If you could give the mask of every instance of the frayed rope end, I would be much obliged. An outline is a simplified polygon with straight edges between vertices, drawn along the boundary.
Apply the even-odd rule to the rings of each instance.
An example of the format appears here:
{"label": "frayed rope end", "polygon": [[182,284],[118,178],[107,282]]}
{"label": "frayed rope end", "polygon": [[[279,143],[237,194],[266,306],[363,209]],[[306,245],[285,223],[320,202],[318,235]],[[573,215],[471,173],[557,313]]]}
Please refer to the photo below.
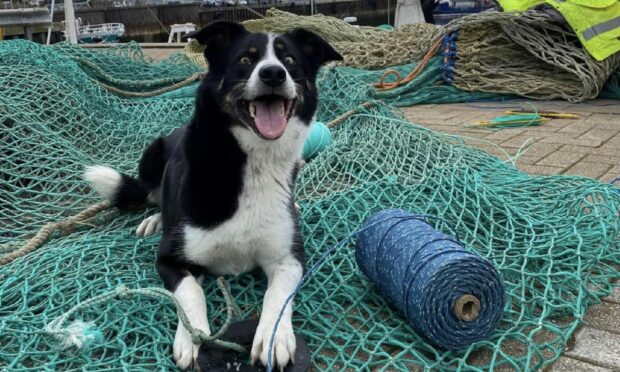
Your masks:
{"label": "frayed rope end", "polygon": [[96,342],[100,342],[103,338],[102,332],[96,328],[94,322],[84,322],[80,320],[74,320],[69,326],[64,329],[59,330],[55,332],[50,332],[60,343],[60,347],[64,349],[72,347],[80,348],[87,347]]}

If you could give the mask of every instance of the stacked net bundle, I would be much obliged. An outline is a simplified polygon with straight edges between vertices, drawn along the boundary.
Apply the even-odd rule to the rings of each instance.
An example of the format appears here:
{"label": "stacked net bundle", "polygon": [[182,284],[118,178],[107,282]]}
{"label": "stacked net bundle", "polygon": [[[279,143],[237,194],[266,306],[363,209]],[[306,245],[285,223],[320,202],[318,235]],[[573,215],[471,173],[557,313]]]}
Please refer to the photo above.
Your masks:
{"label": "stacked net bundle", "polygon": [[597,61],[588,54],[572,31],[564,25],[555,23],[549,15],[540,12],[530,11],[517,16],[511,13],[483,12],[459,19],[446,26],[450,30],[458,30],[458,37],[456,43],[456,60],[452,62],[454,66],[454,85],[465,90],[512,94],[535,99],[563,99],[573,102],[597,97],[606,81],[620,64],[620,54],[616,54],[601,62]]}
{"label": "stacked net bundle", "polygon": [[459,88],[470,91],[504,94],[512,94],[534,99],[565,99],[571,101],[580,101],[598,96],[605,82],[620,64],[620,53],[600,62],[591,57],[568,26],[557,23],[544,12],[530,11],[520,14],[487,11],[456,19],[444,27],[425,24],[408,25],[391,32],[377,28],[352,26],[341,20],[320,15],[312,16],[301,16],[274,9],[267,11],[267,18],[243,22],[245,26],[252,31],[284,32],[295,27],[305,27],[325,37],[344,57],[343,65],[366,69],[380,69],[417,62],[432,48],[433,44],[445,35],[454,33],[454,54],[444,60],[444,68],[452,70],[449,82]]}
{"label": "stacked net bundle", "polygon": [[[395,370],[488,370],[494,368],[541,368],[559,356],[589,305],[611,292],[610,280],[620,277],[614,265],[620,264],[620,193],[613,186],[581,177],[531,177],[485,152],[466,146],[460,138],[435,133],[405,121],[394,107],[377,102],[370,93],[347,100],[353,74],[325,69],[318,80],[321,93],[318,121],[333,123],[334,144],[301,169],[296,192],[301,211],[302,233],[311,266],[334,244],[361,226],[371,214],[393,207],[439,216],[446,221],[435,226],[450,235],[453,227],[464,244],[488,259],[499,269],[507,294],[503,320],[491,337],[459,352],[440,351],[415,334],[404,318],[381,298],[356,266],[352,240],[328,258],[297,294],[294,310],[294,328],[310,345],[313,367],[318,370],[364,369]],[[108,92],[90,78],[92,71],[55,49],[22,42],[0,43],[0,84],[10,88],[0,90],[0,225],[4,244],[32,235],[43,223],[64,218],[99,200],[80,178],[82,167],[91,164],[106,164],[135,175],[136,161],[149,140],[186,122],[192,113],[191,97],[121,98]],[[172,346],[177,320],[173,304],[139,296],[114,300],[78,311],[70,320],[92,321],[103,336],[80,349],[59,349],[56,340],[42,331],[48,323],[76,305],[124,285],[130,288],[162,287],[154,266],[159,235],[137,239],[134,228],[152,210],[123,215],[104,213],[88,221],[75,231],[59,232],[37,250],[0,267],[0,368],[11,371],[92,370],[173,371]],[[255,317],[260,310],[266,282],[261,274],[251,273],[229,278],[231,292],[244,317]],[[225,317],[226,305],[211,277],[204,284],[212,330],[220,328]],[[134,64],[120,55],[116,63]],[[351,110],[355,113],[342,120],[341,115]],[[374,102],[360,110],[359,102]]]}
{"label": "stacked net bundle", "polygon": [[186,44],[184,49],[184,53],[193,63],[204,69],[206,69],[208,66],[207,62],[204,56],[205,46],[201,45],[197,40],[193,39]]}
{"label": "stacked net bundle", "polygon": [[377,69],[391,66],[407,64],[422,59],[435,40],[442,35],[443,27],[430,24],[422,23],[403,26],[396,31],[390,31],[380,28],[354,26],[336,18],[321,15],[301,16],[276,9],[271,9],[266,12],[266,17],[261,19],[245,21],[244,26],[249,30],[255,32],[285,32],[297,27],[302,27],[317,33],[330,42],[343,57],[343,65],[366,69]]}
{"label": "stacked net bundle", "polygon": [[389,33],[389,31],[373,27],[352,25],[337,18],[326,16],[319,14],[311,16],[303,16],[283,11],[275,8],[272,8],[266,11],[266,16],[260,19],[248,20],[242,23],[246,29],[252,32],[268,32],[283,33],[298,27],[314,32],[322,37],[330,43],[337,42],[357,42],[372,39],[380,39],[385,35]]}

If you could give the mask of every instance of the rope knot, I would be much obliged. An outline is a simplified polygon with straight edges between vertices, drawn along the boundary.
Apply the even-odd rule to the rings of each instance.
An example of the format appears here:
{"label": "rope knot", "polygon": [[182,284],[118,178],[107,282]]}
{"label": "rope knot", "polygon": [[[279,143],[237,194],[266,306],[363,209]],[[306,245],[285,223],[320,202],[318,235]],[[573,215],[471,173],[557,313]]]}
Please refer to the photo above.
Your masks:
{"label": "rope knot", "polygon": [[126,299],[130,298],[132,294],[129,288],[124,285],[120,285],[115,291],[117,295],[120,299]]}
{"label": "rope knot", "polygon": [[199,329],[194,329],[194,332],[191,333],[191,337],[193,345],[198,345],[205,341],[209,340],[209,336]]}

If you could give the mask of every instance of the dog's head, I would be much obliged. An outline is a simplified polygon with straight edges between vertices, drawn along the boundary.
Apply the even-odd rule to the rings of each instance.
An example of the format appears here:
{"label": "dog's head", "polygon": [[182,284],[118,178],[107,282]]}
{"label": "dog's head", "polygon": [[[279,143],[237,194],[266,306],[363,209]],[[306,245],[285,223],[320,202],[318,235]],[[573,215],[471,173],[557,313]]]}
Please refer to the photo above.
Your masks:
{"label": "dog's head", "polygon": [[295,116],[300,118],[302,122],[309,123],[317,108],[316,77],[320,66],[329,61],[343,59],[325,40],[313,33],[302,29],[296,29],[283,34],[274,34],[252,33],[237,23],[219,21],[210,24],[204,28],[186,36],[193,38],[206,47],[205,54],[210,68],[205,82],[211,91],[211,98],[215,100],[222,110],[233,118],[236,124],[243,125],[265,140],[273,140],[282,136],[291,118]]}

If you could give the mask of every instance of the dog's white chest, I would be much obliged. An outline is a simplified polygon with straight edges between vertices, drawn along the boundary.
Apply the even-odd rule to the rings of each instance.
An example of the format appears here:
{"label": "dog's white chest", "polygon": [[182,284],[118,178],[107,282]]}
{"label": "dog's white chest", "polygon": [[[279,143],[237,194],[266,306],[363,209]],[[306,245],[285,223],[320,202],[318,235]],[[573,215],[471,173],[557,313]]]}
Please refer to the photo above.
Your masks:
{"label": "dog's white chest", "polygon": [[274,169],[273,165],[266,167],[250,160],[245,168],[243,190],[239,197],[239,206],[233,217],[212,229],[204,229],[188,225],[184,227],[185,244],[184,249],[185,257],[192,262],[207,267],[209,271],[217,275],[230,274],[239,274],[251,270],[265,260],[276,260],[290,249],[293,237],[293,222],[289,207],[290,193],[287,180],[285,176],[290,173],[280,169]]}

